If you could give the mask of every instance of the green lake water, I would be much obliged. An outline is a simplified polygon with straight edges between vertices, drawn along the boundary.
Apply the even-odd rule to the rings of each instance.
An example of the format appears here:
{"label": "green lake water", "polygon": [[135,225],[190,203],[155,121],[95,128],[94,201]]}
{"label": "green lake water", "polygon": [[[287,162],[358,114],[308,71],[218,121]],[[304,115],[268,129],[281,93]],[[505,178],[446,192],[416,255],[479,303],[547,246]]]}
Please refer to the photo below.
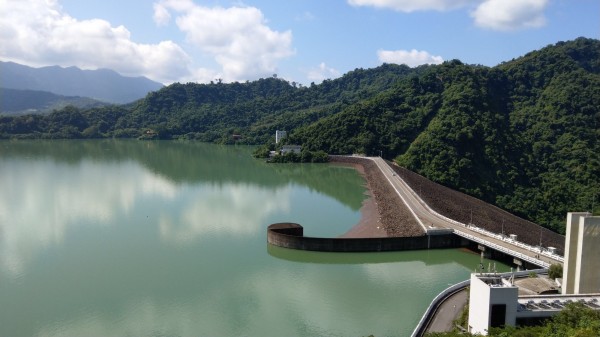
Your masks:
{"label": "green lake water", "polygon": [[[446,286],[466,279],[479,263],[479,255],[459,250],[439,250],[356,254],[301,252],[266,245],[266,228],[270,223],[290,221],[303,224],[307,236],[339,236],[359,221],[361,204],[365,197],[364,180],[354,169],[331,164],[269,164],[251,157],[251,148],[187,142],[145,142],[129,140],[90,141],[0,141],[0,336],[370,336],[409,336],[431,300]],[[500,271],[509,268],[498,264]]]}

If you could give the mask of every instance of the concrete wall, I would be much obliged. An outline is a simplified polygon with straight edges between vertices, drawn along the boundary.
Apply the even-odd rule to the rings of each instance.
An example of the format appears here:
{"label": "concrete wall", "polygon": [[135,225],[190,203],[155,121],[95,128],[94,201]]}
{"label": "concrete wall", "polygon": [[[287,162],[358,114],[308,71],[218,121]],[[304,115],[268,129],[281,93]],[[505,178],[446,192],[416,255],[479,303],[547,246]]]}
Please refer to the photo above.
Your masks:
{"label": "concrete wall", "polygon": [[427,236],[407,237],[365,238],[327,238],[307,237],[303,236],[303,229],[301,225],[293,223],[277,223],[269,226],[267,232],[267,239],[268,243],[281,247],[302,250],[330,252],[362,252],[395,251],[428,249],[464,247],[469,245],[469,241],[453,234]]}
{"label": "concrete wall", "polygon": [[562,294],[574,294],[574,289],[577,261],[578,240],[579,230],[579,218],[585,216],[589,215],[589,213],[581,212],[567,212],[566,227],[565,250],[563,272]]}
{"label": "concrete wall", "polygon": [[600,217],[596,216],[594,217],[591,216],[579,218],[579,225],[577,257],[577,262],[575,274],[574,291],[575,294],[581,294],[600,293]]}
{"label": "concrete wall", "polygon": [[[584,251],[581,245],[584,241],[584,230],[583,226],[585,219],[591,216],[591,214],[586,212],[570,212],[567,214],[566,225],[565,254],[564,258],[563,275],[562,294],[577,294],[580,290],[578,284],[576,291],[576,286],[580,277],[579,273],[582,269],[582,265],[581,255]],[[591,240],[586,240],[587,244],[591,243]],[[587,247],[586,252],[591,248]],[[598,259],[596,254],[595,260]]]}
{"label": "concrete wall", "polygon": [[488,285],[473,274],[471,275],[469,305],[469,316],[468,321],[469,331],[474,334],[478,333],[483,334],[487,334],[487,330],[489,326],[489,305],[490,289]]}

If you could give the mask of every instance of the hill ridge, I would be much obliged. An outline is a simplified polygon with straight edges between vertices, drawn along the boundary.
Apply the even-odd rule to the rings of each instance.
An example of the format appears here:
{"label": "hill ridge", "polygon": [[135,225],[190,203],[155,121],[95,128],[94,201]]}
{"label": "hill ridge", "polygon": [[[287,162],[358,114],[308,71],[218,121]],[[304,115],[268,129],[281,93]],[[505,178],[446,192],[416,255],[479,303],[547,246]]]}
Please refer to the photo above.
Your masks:
{"label": "hill ridge", "polygon": [[86,97],[110,103],[128,103],[144,97],[148,92],[160,89],[163,85],[143,77],[131,77],[123,76],[111,69],[84,70],[74,66],[67,67],[55,66],[50,66],[35,68],[13,62],[0,61],[0,73],[2,73],[2,79],[0,86],[7,89],[45,91],[64,96],[75,96]]}

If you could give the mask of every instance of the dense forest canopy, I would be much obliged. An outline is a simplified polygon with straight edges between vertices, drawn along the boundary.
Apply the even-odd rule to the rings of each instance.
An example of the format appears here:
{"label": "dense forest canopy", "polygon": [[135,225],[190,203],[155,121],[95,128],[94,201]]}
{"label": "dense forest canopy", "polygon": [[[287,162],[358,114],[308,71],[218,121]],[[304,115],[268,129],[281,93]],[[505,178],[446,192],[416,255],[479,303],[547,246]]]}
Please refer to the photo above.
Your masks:
{"label": "dense forest canopy", "polygon": [[573,41],[561,42],[493,67],[466,65],[455,59],[436,66],[410,67],[388,64],[371,69],[356,69],[339,78],[305,86],[273,77],[245,83],[175,84],[163,88],[130,105],[83,109],[68,107],[46,115],[0,116],[0,138],[86,138],[151,136],[165,139],[181,138],[223,143],[263,144],[273,141],[275,130],[288,130],[287,142],[301,144],[308,150],[339,154],[362,153],[368,155],[381,155],[442,184],[463,191],[559,232],[564,231],[565,212],[600,209],[600,40],[579,38]]}

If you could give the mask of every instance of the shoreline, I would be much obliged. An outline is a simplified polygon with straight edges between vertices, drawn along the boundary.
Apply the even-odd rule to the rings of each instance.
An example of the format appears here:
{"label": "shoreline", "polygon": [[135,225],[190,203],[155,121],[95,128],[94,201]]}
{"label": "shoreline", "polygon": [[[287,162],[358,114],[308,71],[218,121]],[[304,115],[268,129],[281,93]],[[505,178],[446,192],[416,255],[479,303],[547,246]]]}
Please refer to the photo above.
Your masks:
{"label": "shoreline", "polygon": [[365,194],[369,196],[363,202],[360,211],[362,216],[357,224],[356,224],[345,233],[339,236],[341,238],[369,238],[422,236],[424,234],[421,228],[397,195],[383,178],[381,173],[374,163],[368,159],[357,157],[333,157],[330,162],[335,164],[349,166],[355,168],[365,180],[365,186],[367,190]]}
{"label": "shoreline", "polygon": [[368,197],[363,201],[360,210],[361,216],[359,222],[354,225],[345,233],[339,236],[339,238],[359,238],[382,237],[388,237],[387,233],[382,224],[381,223],[381,216],[374,198],[371,185],[366,175],[364,166],[358,163],[352,163],[333,161],[332,163],[340,165],[354,167],[365,180],[364,186],[366,189],[365,193]]}
{"label": "shoreline", "polygon": [[388,237],[386,230],[383,227],[380,221],[380,217],[376,203],[373,199],[372,195],[368,195],[370,196],[364,200],[360,209],[361,217],[358,223],[356,224],[345,233],[339,236],[341,238],[360,238],[383,237]]}

